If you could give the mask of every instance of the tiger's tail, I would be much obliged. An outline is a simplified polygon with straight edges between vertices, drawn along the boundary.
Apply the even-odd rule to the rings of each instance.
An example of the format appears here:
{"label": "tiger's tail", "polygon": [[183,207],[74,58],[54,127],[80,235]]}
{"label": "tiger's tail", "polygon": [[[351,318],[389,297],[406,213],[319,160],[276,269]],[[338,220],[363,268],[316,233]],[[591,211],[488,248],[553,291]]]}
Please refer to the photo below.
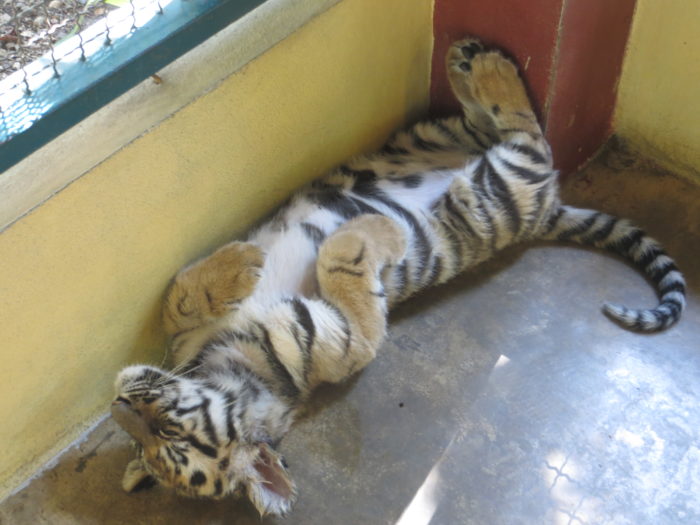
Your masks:
{"label": "tiger's tail", "polygon": [[553,215],[543,239],[574,242],[583,245],[599,247],[618,254],[632,262],[639,269],[654,283],[660,297],[659,305],[652,309],[632,309],[624,306],[607,303],[603,305],[603,312],[622,325],[640,332],[652,332],[665,329],[677,322],[686,303],[685,297],[686,287],[684,278],[674,262],[657,242],[627,220],[618,218],[595,210],[582,209],[564,205]]}

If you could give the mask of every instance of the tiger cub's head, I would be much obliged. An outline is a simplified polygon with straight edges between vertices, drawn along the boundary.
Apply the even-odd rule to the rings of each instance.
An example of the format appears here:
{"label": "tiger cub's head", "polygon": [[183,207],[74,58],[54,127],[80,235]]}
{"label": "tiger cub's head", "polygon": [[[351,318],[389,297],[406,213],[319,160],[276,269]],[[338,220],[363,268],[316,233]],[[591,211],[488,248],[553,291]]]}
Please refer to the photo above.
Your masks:
{"label": "tiger cub's head", "polygon": [[174,376],[155,367],[137,365],[122,370],[115,381],[117,396],[112,404],[112,416],[139,444],[139,457],[128,465],[123,481],[124,490],[134,492],[158,483],[173,488],[181,495],[217,499],[232,494],[246,493],[261,514],[286,514],[297,495],[283,458],[271,445],[288,429],[291,422],[290,410],[251,377],[223,375],[221,382]]}

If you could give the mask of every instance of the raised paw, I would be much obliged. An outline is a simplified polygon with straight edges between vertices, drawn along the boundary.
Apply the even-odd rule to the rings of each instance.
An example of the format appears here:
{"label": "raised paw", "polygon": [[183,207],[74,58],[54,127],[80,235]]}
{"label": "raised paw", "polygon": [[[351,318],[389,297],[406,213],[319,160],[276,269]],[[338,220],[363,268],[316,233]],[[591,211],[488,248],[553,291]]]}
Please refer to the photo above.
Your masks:
{"label": "raised paw", "polygon": [[347,354],[352,355],[353,371],[361,368],[374,358],[377,348],[385,335],[387,301],[380,275],[384,269],[399,262],[405,256],[406,238],[403,229],[394,221],[384,216],[369,214],[357,217],[344,224],[321,245],[317,262],[317,276],[322,297],[340,311],[348,322],[351,335]]}
{"label": "raised paw", "polygon": [[467,38],[454,43],[449,48],[447,57],[448,63],[448,67],[455,67],[465,72],[471,72],[471,60],[479,53],[484,52],[484,46],[480,41],[474,38]]}
{"label": "raised paw", "polygon": [[384,216],[373,214],[368,214],[357,217],[340,227],[323,245],[319,258],[330,264],[333,261],[346,267],[355,266],[368,266],[377,271],[388,265],[396,264],[404,257],[406,249],[406,238],[402,229],[395,221]]}
{"label": "raised paw", "polygon": [[252,293],[260,277],[261,269],[264,263],[264,254],[256,244],[241,242],[232,242],[219,249],[211,255],[183,269],[176,277],[167,294],[164,309],[164,323],[166,331],[169,335],[179,331],[198,327],[226,314],[234,309],[237,304]]}
{"label": "raised paw", "polygon": [[499,52],[486,50],[477,39],[465,39],[452,44],[448,51],[446,59],[449,79],[454,93],[463,106],[467,116],[471,113],[481,117],[486,116],[492,120],[498,129],[514,125],[524,127],[529,128],[537,125],[532,108],[516,66]]}

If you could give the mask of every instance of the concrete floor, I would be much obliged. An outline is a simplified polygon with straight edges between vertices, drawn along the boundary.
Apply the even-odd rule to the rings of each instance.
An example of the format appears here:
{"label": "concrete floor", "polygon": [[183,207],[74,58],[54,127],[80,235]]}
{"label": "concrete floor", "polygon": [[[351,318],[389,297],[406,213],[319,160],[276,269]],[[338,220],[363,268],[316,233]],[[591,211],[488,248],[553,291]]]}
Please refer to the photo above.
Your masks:
{"label": "concrete floor", "polygon": [[[622,154],[607,154],[565,185],[566,202],[598,208],[634,219],[665,244],[684,272],[690,286],[689,306],[680,324],[665,333],[645,336],[627,332],[608,321],[598,310],[604,299],[633,306],[655,305],[655,293],[640,275],[613,257],[571,246],[545,245],[511,250],[460,279],[404,305],[394,315],[390,336],[376,362],[348,385],[324,388],[315,395],[309,415],[297,424],[281,445],[301,492],[297,505],[285,523],[294,524],[581,524],[661,524],[700,523],[700,269],[700,188],[649,168]],[[282,522],[271,519],[260,520],[248,502],[183,500],[162,489],[135,495],[122,494],[119,481],[130,455],[126,435],[108,419],[82,444],[65,454],[54,468],[0,505],[1,524],[253,524]]]}

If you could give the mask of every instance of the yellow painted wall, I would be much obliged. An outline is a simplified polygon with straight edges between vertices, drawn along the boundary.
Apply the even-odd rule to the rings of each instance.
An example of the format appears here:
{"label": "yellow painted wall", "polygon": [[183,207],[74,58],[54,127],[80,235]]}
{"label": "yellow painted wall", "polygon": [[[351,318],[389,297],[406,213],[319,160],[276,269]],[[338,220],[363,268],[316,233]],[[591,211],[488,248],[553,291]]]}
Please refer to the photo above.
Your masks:
{"label": "yellow painted wall", "polygon": [[215,88],[98,166],[0,234],[0,360],[0,496],[50,455],[70,442],[90,419],[106,411],[115,372],[126,363],[160,360],[163,348],[159,319],[160,298],[168,280],[180,266],[239,234],[294,189],[354,153],[376,147],[397,125],[424,112],[427,106],[432,33],[431,24],[432,0],[343,0]]}
{"label": "yellow painted wall", "polygon": [[637,0],[636,12],[620,85],[616,113],[616,131],[644,153],[654,157],[671,168],[698,177],[700,173],[700,57],[700,2],[693,0]]}

